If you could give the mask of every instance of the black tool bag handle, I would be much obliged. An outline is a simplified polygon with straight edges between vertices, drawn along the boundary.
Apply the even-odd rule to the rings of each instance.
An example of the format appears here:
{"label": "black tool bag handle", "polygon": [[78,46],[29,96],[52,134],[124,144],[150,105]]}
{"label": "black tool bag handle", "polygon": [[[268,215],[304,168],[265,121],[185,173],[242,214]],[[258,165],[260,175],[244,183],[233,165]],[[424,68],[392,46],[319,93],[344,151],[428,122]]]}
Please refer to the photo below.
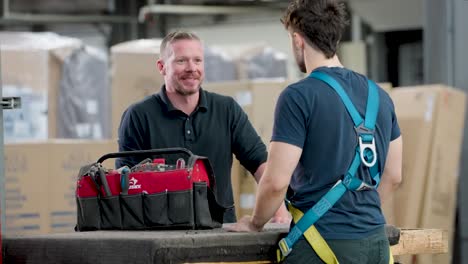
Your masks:
{"label": "black tool bag handle", "polygon": [[97,163],[101,163],[108,159],[113,158],[129,157],[134,156],[146,156],[151,155],[172,154],[184,154],[190,157],[191,158],[195,156],[190,150],[183,148],[167,148],[163,149],[154,149],[146,150],[128,151],[109,153],[104,155],[98,159]]}

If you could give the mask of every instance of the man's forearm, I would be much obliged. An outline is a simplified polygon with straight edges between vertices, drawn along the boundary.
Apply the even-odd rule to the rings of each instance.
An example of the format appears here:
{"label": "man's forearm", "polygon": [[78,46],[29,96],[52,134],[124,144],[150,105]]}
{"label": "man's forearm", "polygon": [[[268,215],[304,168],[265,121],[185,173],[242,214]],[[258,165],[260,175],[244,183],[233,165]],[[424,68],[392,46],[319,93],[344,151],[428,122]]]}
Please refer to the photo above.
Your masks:
{"label": "man's forearm", "polygon": [[275,191],[275,188],[266,181],[259,184],[259,188],[257,194],[257,201],[255,206],[253,215],[252,220],[252,224],[260,231],[266,223],[273,217],[283,203],[284,198],[286,193],[286,189],[280,190]]}

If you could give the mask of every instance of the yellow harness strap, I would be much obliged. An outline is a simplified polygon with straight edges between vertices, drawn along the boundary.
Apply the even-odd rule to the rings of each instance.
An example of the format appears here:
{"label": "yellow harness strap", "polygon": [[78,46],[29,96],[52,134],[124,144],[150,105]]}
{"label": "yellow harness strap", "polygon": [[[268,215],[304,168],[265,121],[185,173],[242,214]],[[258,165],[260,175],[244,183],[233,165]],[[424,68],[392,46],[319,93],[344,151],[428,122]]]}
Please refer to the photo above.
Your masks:
{"label": "yellow harness strap", "polygon": [[[339,263],[335,255],[331,249],[315,227],[316,226],[312,225],[303,233],[303,235],[316,253],[320,258],[323,261],[327,264],[339,264]],[[288,209],[292,216],[295,223],[297,223],[302,217],[304,215],[303,212],[289,204],[288,205]],[[282,261],[284,258],[282,255],[280,250],[278,248],[277,253],[277,258],[278,262]],[[389,264],[394,264],[393,256],[390,249],[390,252]]]}

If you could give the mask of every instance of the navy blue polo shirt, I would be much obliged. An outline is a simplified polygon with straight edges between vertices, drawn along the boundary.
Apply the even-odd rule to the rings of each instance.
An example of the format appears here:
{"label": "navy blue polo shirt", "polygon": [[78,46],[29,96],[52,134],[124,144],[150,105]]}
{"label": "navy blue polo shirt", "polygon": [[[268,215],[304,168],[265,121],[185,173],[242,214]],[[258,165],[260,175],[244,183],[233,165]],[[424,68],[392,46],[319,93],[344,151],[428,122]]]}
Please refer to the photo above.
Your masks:
{"label": "navy blue polo shirt", "polygon": [[[236,222],[231,181],[232,154],[234,154],[243,166],[253,174],[262,163],[266,162],[267,154],[265,146],[249,121],[247,115],[233,98],[213,93],[200,89],[199,105],[191,115],[187,115],[173,106],[165,93],[164,85],[159,93],[149,96],[143,100],[130,106],[123,114],[119,130],[119,151],[155,149],[178,147],[188,148],[195,155],[208,157],[215,173],[216,183],[216,196],[219,203],[225,207],[232,207],[224,214],[224,223]],[[124,165],[133,166],[145,158],[141,157],[137,159],[133,158],[117,159],[116,164],[117,168]],[[166,163],[176,164],[170,156]]]}
{"label": "navy blue polo shirt", "polygon": [[[284,142],[300,147],[303,151],[298,164],[292,176],[287,197],[293,204],[304,212],[313,206],[346,173],[355,155],[355,149],[358,144],[353,122],[344,105],[336,92],[323,81],[308,77],[287,87],[279,97],[275,112],[275,120],[272,141]],[[373,232],[386,222],[381,211],[379,195],[376,190],[360,191],[347,191],[342,197],[315,225],[325,239],[360,239]],[[380,105],[376,123],[375,136],[379,167],[384,168],[390,141],[400,137],[400,132],[392,101],[388,94],[379,87],[379,93]],[[317,69],[328,74],[340,83],[354,104],[359,113],[364,117],[367,103],[367,81],[366,77],[345,68],[335,68],[322,67]],[[356,175],[365,181],[370,182],[368,170],[361,166]]]}

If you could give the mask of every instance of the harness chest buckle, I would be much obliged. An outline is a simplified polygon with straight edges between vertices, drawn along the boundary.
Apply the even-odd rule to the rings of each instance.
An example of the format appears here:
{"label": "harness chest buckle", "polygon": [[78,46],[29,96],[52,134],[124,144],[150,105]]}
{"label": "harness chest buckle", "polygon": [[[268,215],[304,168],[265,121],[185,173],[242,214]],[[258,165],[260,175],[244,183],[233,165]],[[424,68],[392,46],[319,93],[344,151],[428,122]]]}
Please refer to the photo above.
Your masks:
{"label": "harness chest buckle", "polygon": [[[377,155],[375,143],[375,138],[372,137],[372,139],[370,143],[366,142],[362,142],[364,141],[360,135],[358,139],[359,141],[359,147],[361,160],[365,166],[369,167],[373,167],[375,164],[377,160]],[[368,150],[372,151],[371,152],[371,159],[373,160],[369,161],[367,160],[365,155]]]}
{"label": "harness chest buckle", "polygon": [[362,122],[359,126],[355,127],[355,129],[358,139],[359,148],[360,156],[361,160],[365,166],[370,167],[374,166],[377,160],[377,155],[375,143],[374,130],[368,129],[370,128],[365,127]]}

